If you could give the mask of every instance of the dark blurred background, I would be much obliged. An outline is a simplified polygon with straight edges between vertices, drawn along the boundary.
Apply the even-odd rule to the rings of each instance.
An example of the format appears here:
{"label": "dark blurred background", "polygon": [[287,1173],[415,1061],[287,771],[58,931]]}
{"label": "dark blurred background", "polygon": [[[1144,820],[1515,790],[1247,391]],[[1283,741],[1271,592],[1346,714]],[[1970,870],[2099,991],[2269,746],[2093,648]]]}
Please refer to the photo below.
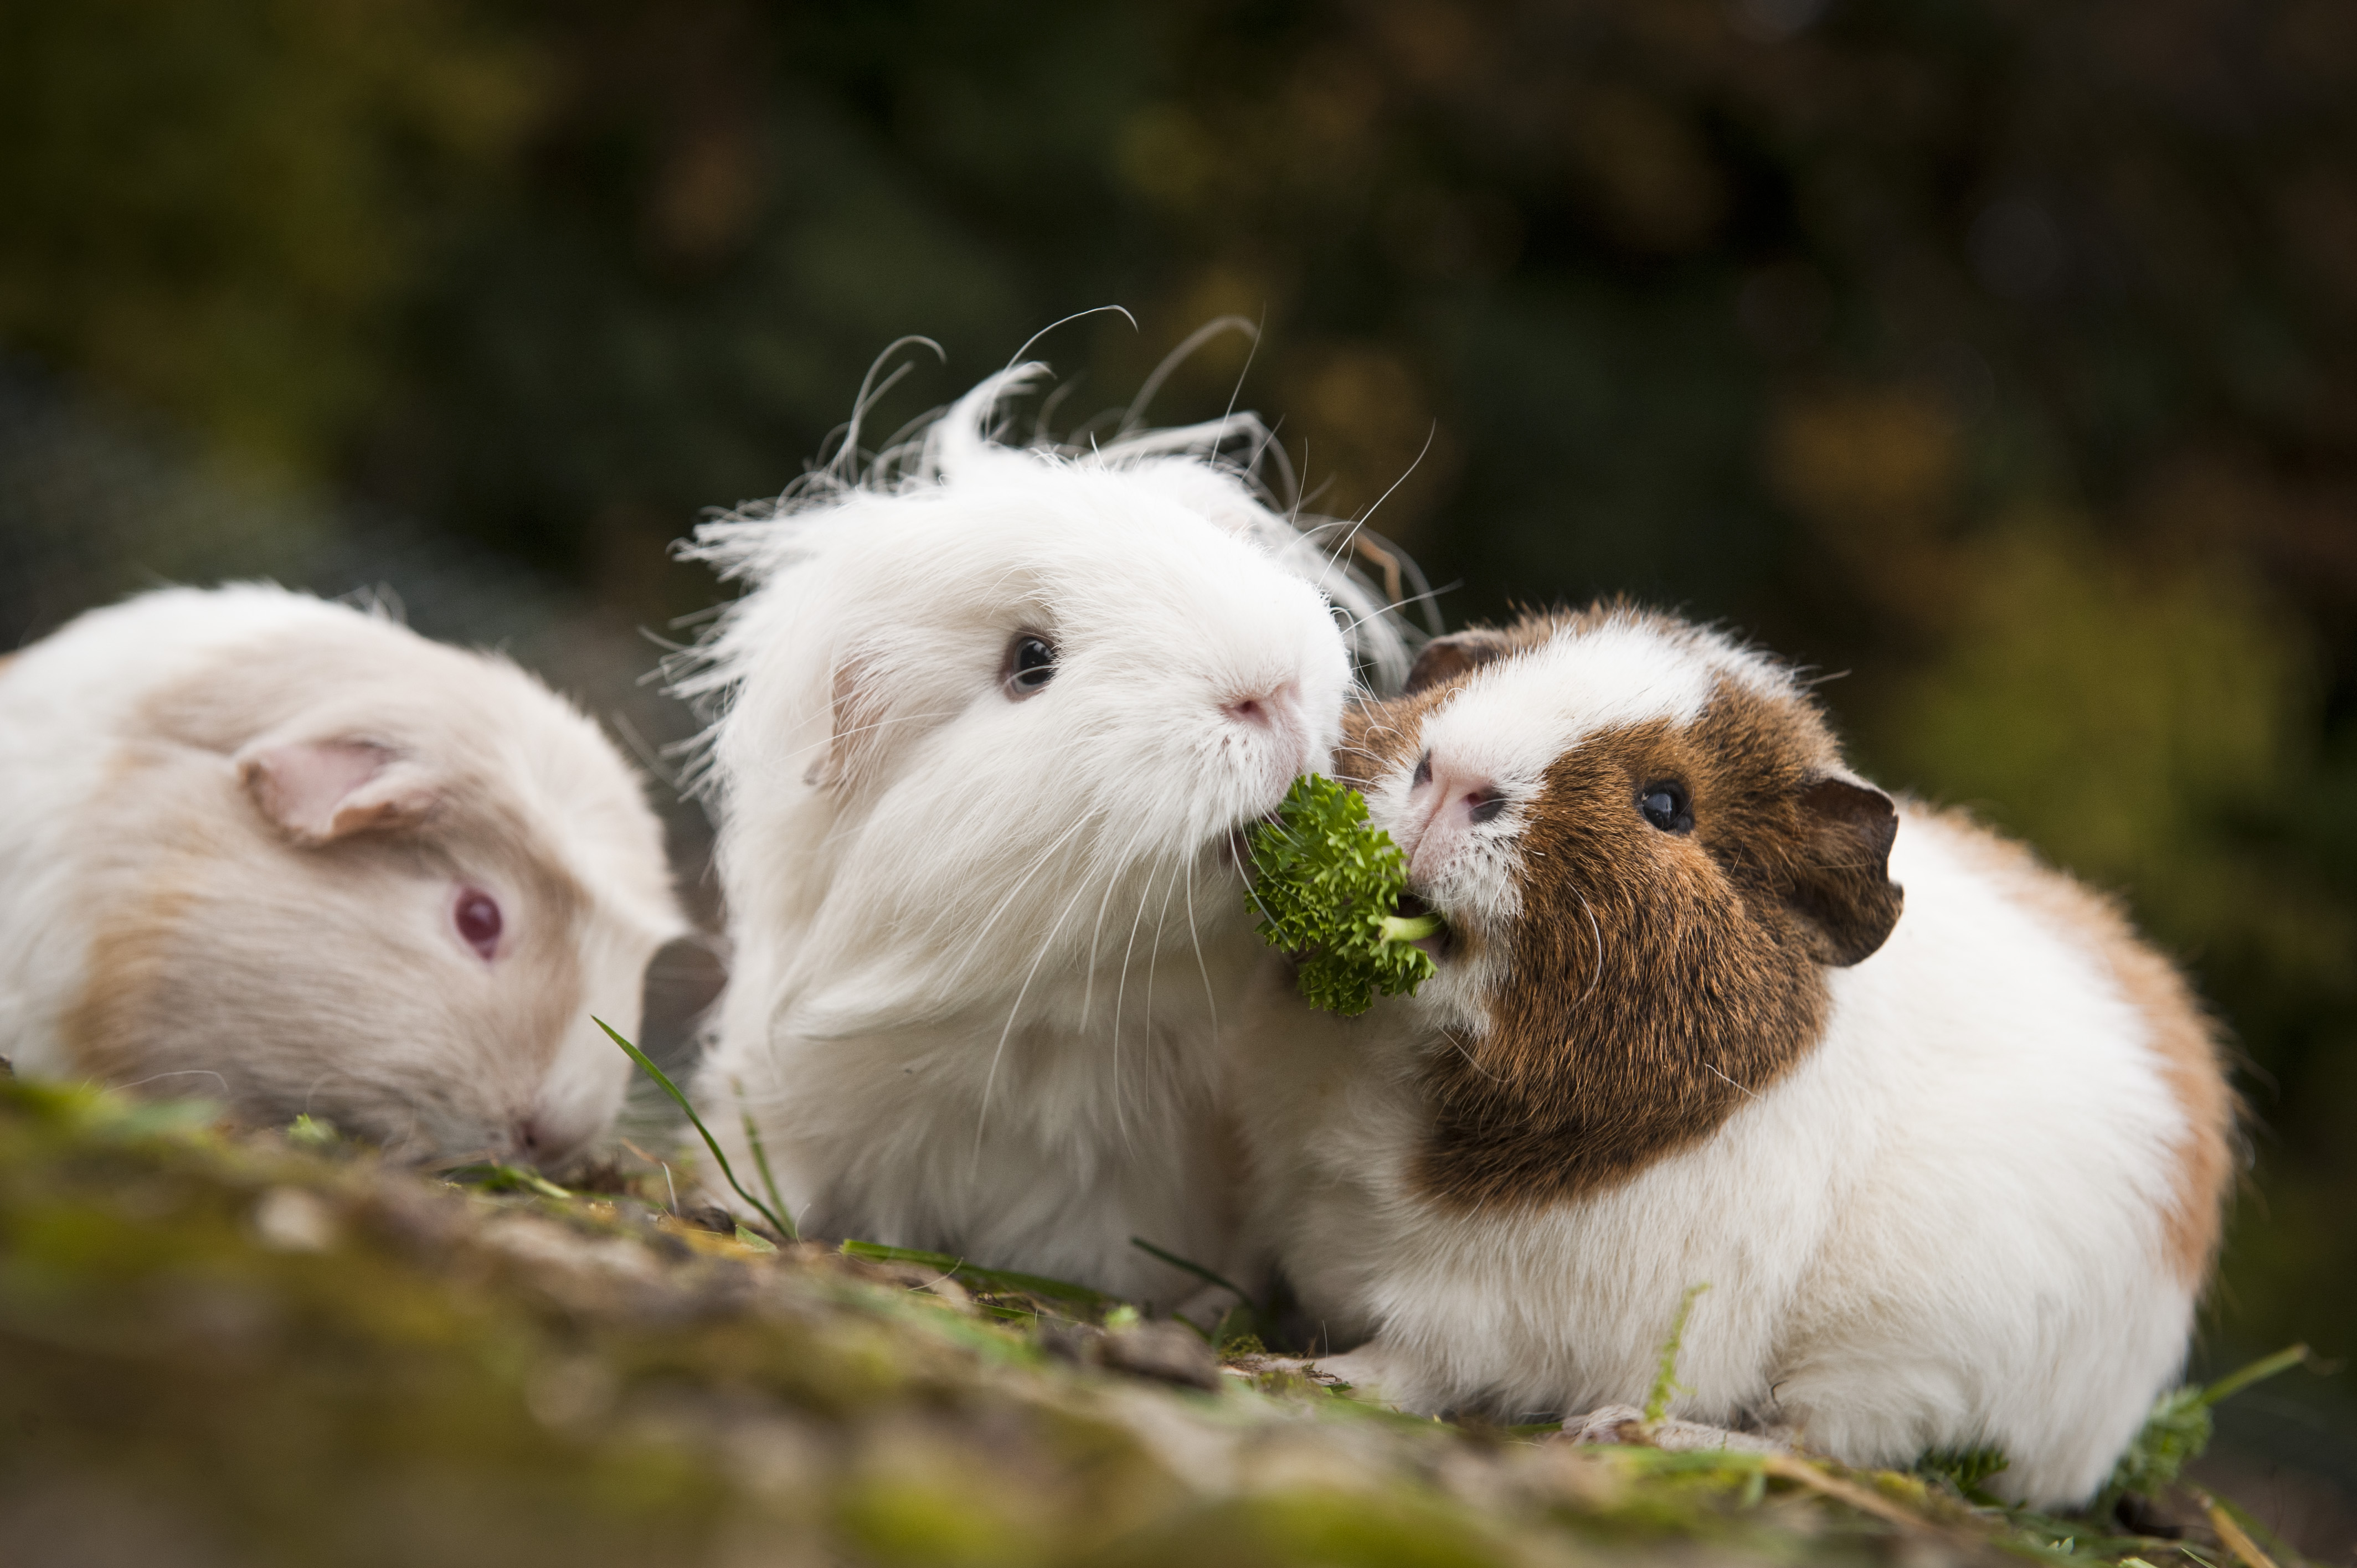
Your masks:
{"label": "dark blurred background", "polygon": [[[844,418],[870,360],[903,333],[942,343],[875,415],[884,430],[956,393],[1059,317],[1116,302],[1039,345],[1076,387],[1060,419],[1124,403],[1175,343],[1227,312],[1265,324],[1257,353],[1227,337],[1183,364],[1153,411],[1167,419],[1215,415],[1233,391],[1275,421],[1318,511],[1361,513],[1423,560],[1450,625],[1529,603],[1623,590],[1728,621],[1838,678],[1824,687],[1870,773],[1982,812],[2124,899],[2197,976],[2244,1052],[2255,1154],[2199,1355],[2209,1369],[2301,1337],[2336,1359],[2357,1348],[2357,12],[2348,0],[1569,0],[1011,6],[922,0],[821,6],[479,0],[28,0],[0,8],[0,633],[11,644],[145,582],[264,573],[332,592],[388,584],[426,631],[511,646],[652,752],[687,725],[645,685],[654,630],[713,602],[713,585],[664,553],[706,506],[776,492]],[[2357,1430],[2350,1371],[2284,1378],[2228,1407],[2222,1472],[2270,1485],[2268,1506],[2309,1540],[2357,1539]],[[690,810],[675,811],[683,856],[702,853]]]}

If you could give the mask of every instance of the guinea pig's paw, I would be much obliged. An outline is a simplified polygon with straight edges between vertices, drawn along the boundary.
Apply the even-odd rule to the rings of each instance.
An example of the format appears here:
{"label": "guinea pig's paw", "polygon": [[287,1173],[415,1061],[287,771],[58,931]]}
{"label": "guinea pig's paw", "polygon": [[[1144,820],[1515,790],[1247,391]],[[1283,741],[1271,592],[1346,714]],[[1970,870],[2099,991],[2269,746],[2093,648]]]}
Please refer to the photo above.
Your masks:
{"label": "guinea pig's paw", "polygon": [[1347,1388],[1354,1397],[1363,1402],[1396,1406],[1399,1402],[1395,1392],[1405,1381],[1391,1353],[1377,1340],[1342,1355],[1306,1359],[1301,1369],[1314,1381],[1331,1387]]}
{"label": "guinea pig's paw", "polygon": [[1648,1423],[1643,1411],[1634,1405],[1620,1404],[1601,1407],[1586,1414],[1567,1417],[1553,1440],[1580,1444],[1644,1445],[1674,1452],[1727,1450],[1764,1453],[1791,1452],[1792,1444],[1777,1435],[1738,1432],[1706,1423],[1669,1418]]}

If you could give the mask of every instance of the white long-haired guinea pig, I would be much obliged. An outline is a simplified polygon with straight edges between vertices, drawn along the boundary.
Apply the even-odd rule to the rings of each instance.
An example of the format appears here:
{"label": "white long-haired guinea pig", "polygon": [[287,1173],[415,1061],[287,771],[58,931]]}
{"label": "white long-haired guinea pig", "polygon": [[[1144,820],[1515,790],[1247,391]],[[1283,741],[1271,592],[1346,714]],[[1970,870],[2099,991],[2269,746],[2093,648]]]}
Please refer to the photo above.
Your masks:
{"label": "white long-haired guinea pig", "polygon": [[630,1065],[589,1018],[634,1028],[649,956],[687,929],[671,887],[659,827],[633,772],[589,721],[512,663],[432,643],[384,617],[264,585],[157,591],[81,617],[0,668],[0,1031],[20,1071],[222,1097],[255,1122],[309,1112],[419,1158],[479,1152],[554,1162],[603,1131],[620,1104]]}
{"label": "white long-haired guinea pig", "polygon": [[2210,1030],[2183,982],[2103,900],[1962,817],[1893,802],[1847,771],[1814,703],[1786,670],[1712,633],[1664,617],[1607,606],[1439,639],[1426,648],[1403,697],[1354,714],[1338,763],[1409,858],[1410,889],[1449,922],[1436,979],[1353,1021],[1310,1014],[1272,965],[1234,1041],[1260,1220],[1312,1322],[1362,1348],[1329,1364],[1415,1411],[1480,1410],[1523,1419],[1643,1401],[1682,1294],[1706,1283],[1684,1334],[1675,1414],[1724,1426],[1792,1427],[1813,1448],[1856,1464],[1906,1464],[1929,1448],[2003,1448],[1999,1489],[2045,1506],[2083,1500],[2100,1483],[2179,1363],[2220,1230],[2234,1113]]}
{"label": "white long-haired guinea pig", "polygon": [[1001,403],[1041,371],[1029,365],[985,381],[932,425],[914,452],[860,478],[823,475],[774,510],[704,528],[694,553],[754,585],[724,619],[688,692],[722,697],[711,756],[736,972],[698,1092],[732,1139],[750,1108],[787,1201],[813,1232],[944,1250],[1169,1305],[1197,1284],[1130,1244],[1133,1236],[1217,1269],[1233,1240],[1232,1138],[1219,1112],[1214,1029],[1257,956],[1231,836],[1276,806],[1297,774],[1326,765],[1358,657],[1400,672],[1400,642],[1378,605],[1217,451],[1247,422],[1134,435],[1084,449],[1002,445],[990,433]]}

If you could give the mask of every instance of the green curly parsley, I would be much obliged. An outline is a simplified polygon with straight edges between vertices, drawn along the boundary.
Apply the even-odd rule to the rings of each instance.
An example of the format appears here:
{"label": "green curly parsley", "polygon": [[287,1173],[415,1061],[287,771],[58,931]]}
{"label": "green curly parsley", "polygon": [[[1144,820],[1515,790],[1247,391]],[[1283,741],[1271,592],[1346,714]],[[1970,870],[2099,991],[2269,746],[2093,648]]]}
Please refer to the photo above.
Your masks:
{"label": "green curly parsley", "polygon": [[1312,773],[1296,780],[1272,822],[1257,825],[1248,834],[1254,877],[1247,897],[1262,917],[1258,930],[1269,942],[1298,956],[1300,991],[1314,1005],[1348,1016],[1365,1012],[1378,989],[1385,994],[1411,993],[1437,971],[1433,959],[1412,943],[1445,929],[1439,916],[1403,917],[1394,912],[1405,887],[1406,860],[1386,832],[1370,826],[1364,799],[1353,789]]}

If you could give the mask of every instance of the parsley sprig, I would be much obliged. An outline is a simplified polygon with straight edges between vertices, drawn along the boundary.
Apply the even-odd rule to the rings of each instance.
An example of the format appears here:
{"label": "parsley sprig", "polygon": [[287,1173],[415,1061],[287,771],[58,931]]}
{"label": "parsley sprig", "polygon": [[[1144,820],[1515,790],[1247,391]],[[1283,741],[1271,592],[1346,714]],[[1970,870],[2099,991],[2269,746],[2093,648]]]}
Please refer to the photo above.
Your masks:
{"label": "parsley sprig", "polygon": [[1315,1005],[1347,1016],[1365,1012],[1375,994],[1410,994],[1437,971],[1431,956],[1411,944],[1445,929],[1438,915],[1406,917],[1395,913],[1407,880],[1405,858],[1386,832],[1369,824],[1365,801],[1358,791],[1313,773],[1295,780],[1273,822],[1259,824],[1248,834],[1254,876],[1248,896],[1262,917],[1258,929],[1269,942],[1297,956],[1301,993]]}

